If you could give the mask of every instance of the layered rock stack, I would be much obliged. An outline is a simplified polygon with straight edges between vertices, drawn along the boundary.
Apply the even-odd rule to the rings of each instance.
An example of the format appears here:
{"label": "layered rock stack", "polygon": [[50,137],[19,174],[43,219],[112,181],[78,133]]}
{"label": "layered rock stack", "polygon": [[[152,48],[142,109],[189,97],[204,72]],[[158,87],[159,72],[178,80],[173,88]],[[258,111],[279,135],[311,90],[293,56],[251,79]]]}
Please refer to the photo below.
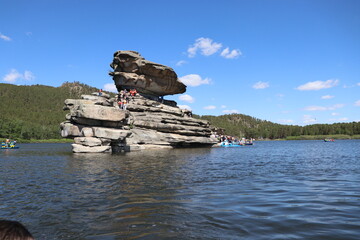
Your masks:
{"label": "layered rock stack", "polygon": [[192,118],[189,111],[176,107],[176,102],[163,100],[161,96],[185,92],[186,86],[179,81],[176,74],[171,68],[145,60],[138,53],[131,51],[119,51],[114,54],[114,62],[110,65],[114,68],[114,72],[110,73],[113,77],[115,83],[118,90],[127,89],[136,89],[139,93],[130,99],[125,110],[119,108],[116,97],[112,98],[107,94],[94,93],[90,95],[82,95],[80,99],[66,99],[64,109],[70,111],[66,116],[67,120],[60,125],[62,137],[74,139],[73,152],[109,152],[130,151],[154,148],[199,147],[209,147],[217,142],[212,133],[207,121]]}

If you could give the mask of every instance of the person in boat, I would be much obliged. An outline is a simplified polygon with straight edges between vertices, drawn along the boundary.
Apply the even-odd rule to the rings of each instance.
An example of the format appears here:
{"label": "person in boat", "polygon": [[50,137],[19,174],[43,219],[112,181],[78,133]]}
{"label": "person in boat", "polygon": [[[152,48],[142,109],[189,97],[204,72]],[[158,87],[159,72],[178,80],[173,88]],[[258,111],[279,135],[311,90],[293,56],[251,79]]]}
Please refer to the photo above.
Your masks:
{"label": "person in boat", "polygon": [[6,143],[4,142],[2,142],[1,145],[2,148],[5,148],[6,147]]}

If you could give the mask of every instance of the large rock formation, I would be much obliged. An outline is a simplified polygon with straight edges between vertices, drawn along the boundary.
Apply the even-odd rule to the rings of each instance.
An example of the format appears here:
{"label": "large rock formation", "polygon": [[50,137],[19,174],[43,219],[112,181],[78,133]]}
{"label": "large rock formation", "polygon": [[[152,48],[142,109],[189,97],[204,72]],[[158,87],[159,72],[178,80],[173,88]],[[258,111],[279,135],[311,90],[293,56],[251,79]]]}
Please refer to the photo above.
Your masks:
{"label": "large rock formation", "polygon": [[168,94],[182,93],[186,89],[185,85],[178,81],[176,73],[171,68],[144,60],[137,52],[127,51],[117,51],[114,56],[112,66],[115,70],[112,74],[118,90],[136,88],[139,93],[131,99],[127,106],[126,110],[120,109],[117,103],[117,97],[112,98],[107,94],[94,93],[90,95],[82,95],[80,99],[66,99],[64,109],[70,111],[66,116],[66,121],[60,124],[62,138],[74,138],[73,152],[108,152],[129,151],[156,148],[197,147],[209,147],[217,143],[217,139],[213,136],[207,121],[192,118],[188,110],[180,109],[174,101],[167,101],[158,97]]}
{"label": "large rock formation", "polygon": [[158,96],[168,95],[182,93],[186,92],[186,86],[178,80],[177,75],[172,68],[146,60],[137,52],[133,51],[116,51],[114,55],[113,61],[110,65],[115,71],[108,73],[112,76],[116,86],[119,91],[125,88],[135,88],[140,93]]}

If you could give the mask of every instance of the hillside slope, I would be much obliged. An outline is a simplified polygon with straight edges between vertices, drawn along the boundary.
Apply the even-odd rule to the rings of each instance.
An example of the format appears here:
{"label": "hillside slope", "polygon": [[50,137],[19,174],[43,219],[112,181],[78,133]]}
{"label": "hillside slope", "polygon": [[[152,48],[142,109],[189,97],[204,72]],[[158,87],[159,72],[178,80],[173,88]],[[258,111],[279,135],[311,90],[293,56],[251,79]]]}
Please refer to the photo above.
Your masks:
{"label": "hillside slope", "polygon": [[98,91],[98,89],[78,82],[65,82],[62,86],[58,87],[45,86],[43,85],[20,86],[9,84],[0,84],[0,138],[25,139],[40,139],[61,138],[59,134],[59,123],[64,121],[65,113],[62,111],[64,100],[68,98],[79,98],[83,94],[88,94],[92,92]]}

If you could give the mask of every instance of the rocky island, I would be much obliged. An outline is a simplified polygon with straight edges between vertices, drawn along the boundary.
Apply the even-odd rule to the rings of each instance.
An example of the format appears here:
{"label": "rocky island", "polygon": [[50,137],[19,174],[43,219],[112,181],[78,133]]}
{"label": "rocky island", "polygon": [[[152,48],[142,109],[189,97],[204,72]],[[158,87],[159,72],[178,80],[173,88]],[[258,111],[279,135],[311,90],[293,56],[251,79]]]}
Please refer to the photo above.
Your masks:
{"label": "rocky island", "polygon": [[163,96],[184,93],[187,87],[180,81],[172,68],[146,60],[136,51],[116,51],[114,55],[113,61],[110,65],[114,71],[109,73],[113,78],[118,91],[135,89],[137,94],[131,97],[125,109],[118,107],[119,95],[112,97],[105,93],[94,93],[90,95],[82,95],[80,99],[66,99],[64,109],[70,111],[66,116],[66,120],[60,124],[62,138],[74,138],[73,152],[80,152],[89,153],[130,151],[157,148],[202,147],[210,147],[218,142],[213,136],[209,123],[203,120],[192,118],[191,112],[185,109],[180,109],[175,101],[164,100]]}

